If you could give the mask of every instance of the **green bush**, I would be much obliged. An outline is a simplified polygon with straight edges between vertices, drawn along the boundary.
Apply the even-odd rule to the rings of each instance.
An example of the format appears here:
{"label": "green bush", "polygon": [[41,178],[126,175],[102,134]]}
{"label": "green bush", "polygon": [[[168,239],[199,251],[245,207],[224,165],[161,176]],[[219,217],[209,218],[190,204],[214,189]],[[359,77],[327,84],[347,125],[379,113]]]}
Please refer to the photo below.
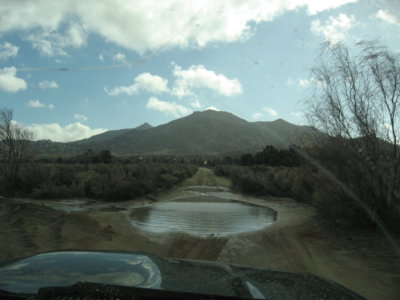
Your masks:
{"label": "green bush", "polygon": [[252,166],[230,166],[226,165],[224,166],[220,165],[214,168],[214,171],[217,176],[222,176],[229,177],[232,182],[232,189],[248,194],[259,195],[267,194],[275,196],[290,196],[290,183],[291,179],[288,173],[290,174],[290,168],[286,167],[273,167],[256,165]]}
{"label": "green bush", "polygon": [[37,198],[58,198],[87,197],[96,199],[113,200],[117,200],[132,199],[150,193],[155,193],[170,188],[175,185],[190,177],[197,171],[197,167],[188,164],[178,163],[132,163],[128,164],[112,163],[101,163],[97,162],[96,164],[72,164],[50,163],[34,163],[25,165],[21,171],[19,184],[17,189],[15,188],[12,195]]}
{"label": "green bush", "polygon": [[351,198],[336,185],[329,180],[323,177],[318,180],[319,187],[315,189],[315,191],[312,196],[312,203],[319,211],[325,222],[332,223],[337,226],[342,227],[359,227],[361,228],[370,227],[374,224],[365,211],[353,198]]}

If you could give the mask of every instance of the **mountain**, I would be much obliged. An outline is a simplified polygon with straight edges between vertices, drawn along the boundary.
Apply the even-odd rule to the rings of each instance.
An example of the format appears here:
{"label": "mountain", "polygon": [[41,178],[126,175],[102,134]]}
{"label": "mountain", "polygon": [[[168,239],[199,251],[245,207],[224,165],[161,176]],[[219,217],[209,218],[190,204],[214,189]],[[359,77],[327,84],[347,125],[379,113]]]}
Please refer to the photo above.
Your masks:
{"label": "mountain", "polygon": [[319,133],[314,127],[308,126],[301,126],[293,124],[282,119],[278,119],[271,122],[254,122],[253,124],[260,128],[270,135],[271,139],[276,141],[271,144],[279,145],[283,147],[286,147],[292,144],[302,145],[307,144],[305,145],[312,144],[313,138]]}
{"label": "mountain", "polygon": [[146,122],[141,125],[135,128],[137,130],[142,130],[149,129],[153,128],[153,126]]}
{"label": "mountain", "polygon": [[136,128],[108,131],[84,140],[69,143],[65,149],[74,149],[74,152],[84,151],[90,148],[99,150],[104,149],[109,149],[115,154],[175,154],[179,155],[190,154],[207,154],[249,152],[257,151],[270,144],[280,148],[285,148],[292,144],[302,145],[305,136],[313,131],[312,127],[294,125],[281,119],[270,122],[249,122],[231,113],[219,111],[208,110],[201,112],[195,112],[188,116],[174,120],[168,123],[154,127],[146,123]]}
{"label": "mountain", "polygon": [[100,134],[92,136],[92,137],[78,141],[77,143],[87,144],[99,142],[102,142],[110,140],[123,134],[131,131],[140,130],[144,130],[149,129],[154,127],[152,126],[146,122],[146,123],[143,124],[135,128],[127,129],[114,130],[110,130]]}
{"label": "mountain", "polygon": [[230,113],[209,110],[204,112],[196,112],[186,117],[172,121],[168,123],[154,128],[145,132],[128,132],[112,140],[112,150],[116,152],[135,153],[186,154],[209,153],[216,153],[245,150],[249,150],[261,147],[264,136],[261,130],[259,130],[250,123]]}

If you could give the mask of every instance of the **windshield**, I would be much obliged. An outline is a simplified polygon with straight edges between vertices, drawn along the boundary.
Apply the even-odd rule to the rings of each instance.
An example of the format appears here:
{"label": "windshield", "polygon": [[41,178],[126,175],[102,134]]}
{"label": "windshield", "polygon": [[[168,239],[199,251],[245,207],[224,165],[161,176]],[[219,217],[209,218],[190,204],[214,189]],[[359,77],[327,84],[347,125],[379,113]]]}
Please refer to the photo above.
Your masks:
{"label": "windshield", "polygon": [[[3,267],[22,258],[51,251],[79,250],[76,254],[94,251],[114,251],[154,257],[207,261],[293,273],[314,275],[344,287],[368,299],[399,299],[400,292],[400,6],[395,0],[263,1],[124,1],[60,0],[16,1],[0,0],[0,225],[0,262]],[[92,272],[76,281],[119,284],[108,276]],[[51,269],[79,268],[80,262],[67,263],[72,255],[64,255]],[[48,273],[48,280],[34,286],[52,286],[53,281],[70,283],[75,280],[58,281],[57,273]],[[120,281],[140,287],[123,268]],[[0,269],[0,289],[7,290],[7,271]],[[169,275],[162,273],[154,286],[163,289]],[[197,277],[183,268],[176,268],[195,282]]]}

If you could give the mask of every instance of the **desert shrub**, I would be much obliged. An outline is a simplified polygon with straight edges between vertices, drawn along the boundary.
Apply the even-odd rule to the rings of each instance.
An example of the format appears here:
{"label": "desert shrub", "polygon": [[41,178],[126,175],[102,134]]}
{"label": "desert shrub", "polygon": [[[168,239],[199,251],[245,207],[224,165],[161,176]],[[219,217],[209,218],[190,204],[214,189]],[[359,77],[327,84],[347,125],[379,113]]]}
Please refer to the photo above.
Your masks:
{"label": "desert shrub", "polygon": [[21,196],[37,198],[58,198],[87,197],[96,199],[113,200],[117,200],[132,199],[150,193],[155,193],[170,188],[191,176],[197,171],[197,167],[188,164],[168,163],[134,163],[128,164],[95,162],[95,164],[71,164],[49,163],[34,163],[27,165],[21,173],[20,182],[18,189],[14,189],[15,193]]}
{"label": "desert shrub", "polygon": [[314,182],[309,178],[305,176],[299,175],[294,177],[293,182],[291,188],[291,196],[296,200],[300,202],[310,202],[312,198],[314,191]]}
{"label": "desert shrub", "polygon": [[43,164],[40,166],[36,164],[31,163],[27,164],[23,164],[20,169],[19,176],[19,186],[15,187],[12,194],[15,196],[24,195],[22,194],[28,193],[34,189],[39,187],[42,183],[48,180],[51,169],[47,164]]}
{"label": "desert shrub", "polygon": [[232,185],[233,189],[238,190],[244,193],[253,194],[263,194],[266,192],[265,189],[265,185],[261,178],[257,177],[253,172],[245,170],[241,170],[241,172],[234,173],[231,175]]}
{"label": "desert shrub", "polygon": [[370,227],[374,224],[366,212],[361,206],[363,204],[358,203],[340,188],[340,187],[324,176],[320,176],[320,178],[316,179],[318,183],[312,196],[312,203],[319,211],[325,222],[333,224],[340,227],[359,227],[361,228]]}
{"label": "desert shrub", "polygon": [[[233,189],[247,194],[281,196],[290,197],[300,202],[306,202],[316,207],[325,222],[335,226],[341,226],[346,228],[355,227],[365,228],[377,224],[374,220],[383,221],[393,231],[400,231],[400,222],[398,216],[398,210],[394,209],[390,210],[385,207],[385,190],[381,188],[386,184],[385,177],[378,177],[373,183],[363,180],[365,176],[363,169],[357,167],[357,158],[336,148],[326,148],[322,146],[308,150],[308,154],[314,158],[310,160],[319,161],[317,165],[308,164],[304,163],[297,167],[254,165],[249,166],[219,165],[213,169],[217,176],[224,176],[231,179]],[[356,169],[351,172],[345,170],[344,166]]]}
{"label": "desert shrub", "polygon": [[255,166],[230,166],[226,165],[224,166],[220,165],[214,168],[214,171],[217,176],[222,176],[229,177],[232,182],[232,189],[248,194],[259,195],[269,194],[275,196],[290,196],[290,178],[288,174],[289,169],[285,167],[274,167],[254,165]]}
{"label": "desert shrub", "polygon": [[257,195],[268,194],[266,195],[291,197],[300,202],[312,202],[312,197],[316,187],[317,183],[315,179],[315,170],[306,165],[298,167],[282,167],[284,166],[275,167],[258,165],[250,166],[238,166],[218,165],[213,169],[216,175],[228,177],[232,180],[232,189],[249,194]]}
{"label": "desert shrub", "polygon": [[273,181],[275,184],[279,189],[281,191],[285,194],[288,195],[291,193],[291,189],[293,185],[293,174],[295,169],[293,168],[281,167],[276,167],[275,170],[271,171],[273,175]]}
{"label": "desert shrub", "polygon": [[[244,154],[239,157],[237,161],[239,165],[247,166],[254,165],[277,166],[282,166],[293,167],[301,165],[301,159],[296,151],[296,146],[293,146],[288,149],[278,149],[271,145],[267,145],[263,150],[258,152],[253,155],[249,153]],[[224,160],[228,162],[230,160]]]}
{"label": "desert shrub", "polygon": [[82,195],[81,189],[81,185],[78,183],[74,183],[70,185],[58,185],[53,182],[48,181],[41,184],[37,187],[33,189],[29,196],[33,198],[39,199],[44,198],[73,198],[78,197]]}
{"label": "desert shrub", "polygon": [[226,177],[230,177],[230,171],[232,167],[233,166],[219,165],[218,165],[213,168],[214,175],[215,174],[217,176]]}

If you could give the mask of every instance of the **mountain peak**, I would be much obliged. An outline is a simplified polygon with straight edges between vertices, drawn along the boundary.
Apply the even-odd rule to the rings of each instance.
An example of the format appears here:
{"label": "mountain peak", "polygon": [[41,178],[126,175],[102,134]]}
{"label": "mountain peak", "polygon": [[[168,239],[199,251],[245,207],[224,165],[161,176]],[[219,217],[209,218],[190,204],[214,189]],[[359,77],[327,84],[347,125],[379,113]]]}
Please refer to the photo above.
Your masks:
{"label": "mountain peak", "polygon": [[285,125],[289,125],[298,126],[296,125],[291,123],[281,118],[271,121],[257,121],[253,123],[263,124],[267,124],[276,125],[276,126],[279,125],[283,126]]}
{"label": "mountain peak", "polygon": [[289,123],[289,122],[281,118],[275,120],[272,122],[281,123]]}
{"label": "mountain peak", "polygon": [[273,124],[285,126],[283,125],[295,125],[281,118],[280,118],[278,119],[277,119],[273,121],[270,122]]}
{"label": "mountain peak", "polygon": [[232,116],[238,118],[240,118],[234,114],[229,112],[216,110],[212,109],[207,109],[203,111],[196,111],[192,113],[192,115],[197,116]]}
{"label": "mountain peak", "polygon": [[146,122],[137,127],[135,129],[139,130],[143,130],[153,128],[153,126]]}

